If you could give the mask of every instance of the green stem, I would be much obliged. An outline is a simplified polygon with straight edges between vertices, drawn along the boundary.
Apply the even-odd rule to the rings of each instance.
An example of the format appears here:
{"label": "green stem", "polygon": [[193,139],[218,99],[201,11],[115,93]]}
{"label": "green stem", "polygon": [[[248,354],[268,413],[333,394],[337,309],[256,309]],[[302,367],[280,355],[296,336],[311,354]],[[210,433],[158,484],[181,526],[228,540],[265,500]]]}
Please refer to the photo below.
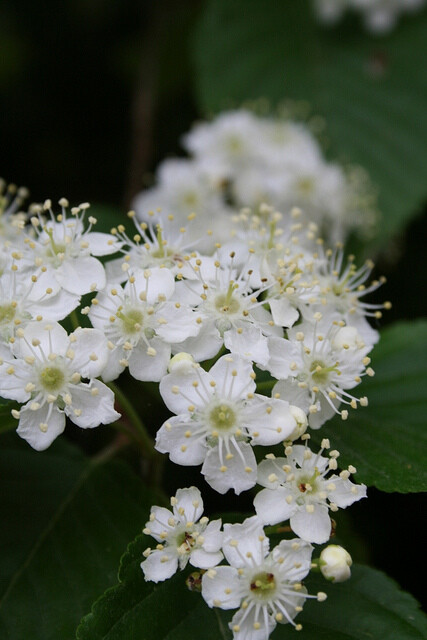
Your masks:
{"label": "green stem", "polygon": [[72,325],[74,329],[75,330],[80,327],[80,323],[77,314],[76,309],[75,309],[71,312],[70,317],[70,318]]}
{"label": "green stem", "polygon": [[154,444],[152,439],[145,427],[137,412],[124,393],[114,382],[109,382],[108,386],[114,393],[118,403],[135,429],[138,435],[138,440],[141,446],[142,451],[145,457],[149,459],[153,459],[158,457],[158,455],[154,448]]}
{"label": "green stem", "polygon": [[274,386],[277,382],[276,380],[268,380],[264,381],[257,382],[257,386],[256,391],[259,393],[264,394],[267,392],[271,391]]}

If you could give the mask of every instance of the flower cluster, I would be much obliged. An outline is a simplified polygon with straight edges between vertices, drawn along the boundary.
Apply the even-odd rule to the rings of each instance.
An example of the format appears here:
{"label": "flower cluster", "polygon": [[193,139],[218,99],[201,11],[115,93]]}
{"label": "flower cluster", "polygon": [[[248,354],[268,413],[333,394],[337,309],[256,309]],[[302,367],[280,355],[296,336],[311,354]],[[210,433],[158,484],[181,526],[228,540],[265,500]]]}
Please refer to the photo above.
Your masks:
{"label": "flower cluster", "polygon": [[[325,599],[323,592],[310,596],[302,582],[313,566],[336,583],[349,576],[351,557],[333,547],[312,561],[313,544],[328,543],[333,526],[329,514],[366,496],[366,487],[350,480],[355,467],[339,468],[339,454],[324,437],[319,452],[311,450],[309,429],[319,429],[334,414],[346,420],[349,410],[368,403],[354,391],[364,376],[372,376],[369,354],[379,336],[368,320],[380,318],[384,305],[365,302],[365,296],[380,287],[381,280],[366,284],[373,267],[371,261],[358,268],[352,256],[346,259],[341,243],[326,249],[317,224],[307,221],[299,208],[280,213],[267,203],[228,217],[220,232],[206,231],[206,212],[212,202],[225,194],[200,194],[200,222],[193,199],[182,205],[186,224],[166,206],[163,212],[147,211],[142,222],[130,211],[131,232],[121,225],[107,233],[93,231],[97,220],[87,214],[88,203],[70,209],[66,199],[60,199],[60,212],[55,214],[50,201],[31,207],[28,214],[16,213],[22,193],[9,190],[2,200],[0,299],[0,395],[23,406],[11,410],[18,423],[18,434],[37,450],[45,450],[64,429],[67,418],[81,428],[92,428],[121,418],[114,407],[114,382],[126,369],[136,381],[159,383],[160,395],[171,415],[156,432],[155,448],[177,465],[200,466],[205,481],[220,494],[258,489],[253,502],[255,515],[236,525],[204,518],[201,491],[193,487],[178,490],[169,509],[154,506],[143,533],[154,537],[156,546],[145,551],[142,569],[146,580],[161,582],[189,564],[200,570],[201,594],[209,606],[237,610],[229,624],[237,640],[266,640],[278,622],[301,628],[294,620],[307,598]],[[199,159],[209,183],[238,181],[237,168],[247,171],[263,145],[254,145],[250,126],[273,127],[271,122],[257,122],[254,116],[240,112],[195,130],[187,139],[187,145],[197,156],[199,148],[213,150]],[[263,527],[286,523],[297,538],[280,540],[271,551]],[[288,123],[280,123],[298,138],[296,143],[311,148],[307,133]],[[234,144],[224,143],[230,117],[240,123]],[[183,171],[181,185],[185,185],[185,170],[194,181],[200,169],[191,172],[189,163]],[[223,224],[215,204],[210,211],[215,224]],[[91,327],[79,327],[79,313]],[[211,135],[216,127],[225,137]],[[284,157],[295,152],[283,148]]]}
{"label": "flower cluster", "polygon": [[339,21],[347,9],[359,12],[362,16],[365,27],[367,30],[377,34],[386,33],[392,30],[396,24],[401,14],[408,13],[414,13],[422,8],[425,4],[425,0],[314,0],[314,4],[316,12],[320,20],[327,24],[334,24]]}
{"label": "flower cluster", "polygon": [[[158,169],[156,185],[138,195],[133,205],[140,220],[148,222],[148,212],[160,208],[165,216],[173,213],[176,232],[185,222],[189,212],[196,213],[198,221],[193,230],[199,232],[210,225],[216,240],[222,241],[227,237],[234,216],[243,207],[257,208],[264,202],[281,211],[287,211],[296,205],[303,210],[307,220],[316,222],[330,241],[343,240],[351,230],[363,235],[370,235],[376,219],[375,196],[367,175],[360,167],[344,167],[327,161],[317,140],[307,124],[284,117],[261,117],[248,110],[241,109],[223,113],[211,122],[198,123],[183,139],[183,145],[190,157],[186,159],[170,159],[163,162]],[[205,238],[201,250],[208,245]]]}

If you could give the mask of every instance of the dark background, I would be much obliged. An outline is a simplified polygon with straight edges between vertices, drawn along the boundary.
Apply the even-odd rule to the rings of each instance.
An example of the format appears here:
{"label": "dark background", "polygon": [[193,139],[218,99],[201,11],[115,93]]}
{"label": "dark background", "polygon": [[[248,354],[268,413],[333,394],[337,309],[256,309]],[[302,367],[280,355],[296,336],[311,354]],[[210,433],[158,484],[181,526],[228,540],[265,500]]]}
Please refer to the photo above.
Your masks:
{"label": "dark background", "polygon": [[[158,162],[167,156],[180,153],[179,138],[202,113],[198,112],[193,89],[193,75],[189,53],[191,29],[203,5],[202,0],[169,1],[163,0],[64,0],[60,3],[55,0],[3,0],[0,10],[0,92],[2,117],[0,123],[0,175],[8,181],[27,186],[34,202],[66,196],[73,205],[83,201],[110,206],[125,213],[133,196],[147,183]],[[423,504],[418,495],[383,494],[370,488],[368,500],[357,504],[348,512],[353,524],[362,537],[369,561],[395,578],[406,589],[421,599],[424,595],[418,559],[423,555]],[[426,213],[413,221],[405,234],[394,241],[393,252],[400,257],[392,265],[387,259],[387,252],[377,258],[377,271],[387,276],[388,281],[380,293],[380,298],[393,301],[393,309],[384,316],[382,326],[399,319],[411,319],[426,315],[426,296],[420,285],[425,256],[426,236]],[[79,442],[88,449],[94,446],[93,434],[85,434]],[[211,507],[215,508],[215,495],[208,492]],[[176,489],[176,471],[170,490]]]}

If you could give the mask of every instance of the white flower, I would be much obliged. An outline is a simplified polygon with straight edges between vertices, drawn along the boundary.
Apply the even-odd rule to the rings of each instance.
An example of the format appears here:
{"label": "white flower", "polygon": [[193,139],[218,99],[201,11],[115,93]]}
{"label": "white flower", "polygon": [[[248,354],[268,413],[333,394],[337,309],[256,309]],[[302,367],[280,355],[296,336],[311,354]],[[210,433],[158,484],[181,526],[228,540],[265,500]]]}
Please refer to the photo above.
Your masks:
{"label": "white flower", "polygon": [[53,284],[42,268],[37,269],[32,273],[25,269],[17,268],[22,257],[22,253],[18,251],[12,251],[11,258],[10,270],[0,275],[0,339],[6,342],[15,335],[17,329],[23,327],[31,320],[41,320],[56,321],[64,319],[70,312],[78,306],[80,297],[63,290],[57,282],[53,287],[46,284]]}
{"label": "white flower", "polygon": [[194,155],[202,172],[209,176],[214,183],[219,183],[235,175],[241,168],[250,164],[256,157],[259,144],[259,129],[258,118],[249,111],[243,110],[223,112],[213,122],[196,124],[190,133],[186,134],[183,139],[183,146]]}
{"label": "white flower", "polygon": [[205,569],[215,566],[223,557],[221,550],[222,543],[221,520],[209,521],[208,517],[201,517],[203,512],[203,501],[199,490],[193,487],[178,490],[175,497],[171,498],[172,512],[165,508],[156,506],[152,507],[149,521],[145,525],[144,534],[153,536],[158,543],[155,550],[149,548],[143,553],[146,558],[141,565],[146,580],[157,582],[162,581],[172,576],[179,568],[184,569],[188,562],[195,567]]}
{"label": "white flower", "polygon": [[252,282],[253,272],[248,263],[237,272],[233,267],[234,254],[232,253],[230,268],[221,268],[220,261],[215,261],[213,271],[209,260],[206,269],[204,259],[199,260],[195,272],[197,280],[184,280],[177,284],[175,298],[179,300],[184,298],[195,308],[200,328],[198,335],[185,341],[179,348],[188,352],[199,362],[215,356],[223,344],[233,353],[265,366],[269,358],[268,341],[266,337],[272,335],[281,336],[283,332],[280,327],[275,327],[271,315],[263,306],[263,302],[259,297],[270,285],[255,288],[258,282]]}
{"label": "white flower", "polygon": [[89,318],[95,327],[104,332],[109,341],[110,350],[108,362],[102,373],[103,379],[107,381],[116,379],[127,365],[132,376],[139,380],[159,381],[166,373],[171,354],[171,345],[180,343],[190,336],[195,336],[199,330],[195,315],[187,305],[170,301],[175,287],[174,278],[169,269],[155,267],[150,270],[139,270],[130,275],[124,289],[119,284],[97,294],[88,312]]}
{"label": "white flower", "polygon": [[256,461],[251,445],[272,445],[285,440],[298,425],[287,402],[262,396],[254,393],[256,388],[252,366],[248,361],[233,355],[227,355],[220,358],[208,373],[195,363],[191,370],[174,370],[163,378],[160,384],[160,392],[168,408],[177,415],[166,421],[157,434],[156,449],[163,453],[168,453],[173,462],[184,465],[197,465],[203,463],[202,471],[207,482],[221,494],[232,488],[237,494],[255,485],[256,477]]}
{"label": "white flower", "polygon": [[[133,207],[139,220],[148,223],[153,219],[163,227],[167,224],[168,234],[177,237],[181,234],[180,228],[186,227],[185,242],[195,243],[195,248],[203,252],[212,252],[215,242],[220,242],[228,237],[228,226],[230,211],[217,189],[212,184],[201,169],[198,163],[183,159],[165,160],[160,166],[157,173],[158,182],[156,186],[140,193],[133,202]],[[190,218],[192,225],[187,225]],[[208,229],[212,232],[208,236]]]}
{"label": "white flower", "polygon": [[[117,420],[121,416],[114,409],[114,395],[108,387],[94,378],[100,375],[108,356],[107,342],[103,334],[94,329],[78,329],[70,335],[57,323],[34,322],[17,331],[17,337],[12,346],[14,357],[3,347],[0,371],[0,393],[3,397],[26,403],[19,412],[13,411],[14,417],[19,418],[17,433],[37,450],[45,450],[65,428],[65,415],[80,428],[91,428]],[[89,381],[82,383],[82,378]]]}
{"label": "white flower", "polygon": [[[89,216],[89,226],[85,230],[84,223],[84,217],[89,204],[85,203],[71,209],[71,217],[67,217],[68,201],[62,198],[59,202],[62,208],[62,213],[55,217],[51,208],[51,203],[48,199],[42,207],[32,207],[35,214],[31,219],[36,237],[28,236],[26,240],[29,252],[29,259],[37,266],[46,266],[46,277],[50,277],[53,287],[57,283],[65,290],[73,294],[82,295],[92,291],[101,289],[107,284],[103,264],[93,256],[103,256],[115,253],[121,246],[115,237],[111,235],[92,231],[92,227],[96,222],[95,218]],[[47,222],[42,218],[41,213],[47,214],[51,217]]]}
{"label": "white flower", "polygon": [[256,519],[250,518],[240,525],[224,525],[223,553],[231,566],[219,566],[208,570],[204,575],[202,581],[202,595],[209,606],[225,609],[239,609],[234,615],[230,624],[235,640],[267,640],[277,623],[291,623],[298,631],[303,627],[293,621],[300,610],[306,598],[315,598],[321,601],[326,598],[326,594],[320,592],[315,596],[310,596],[301,582],[310,571],[312,547],[309,543],[297,539],[283,540],[269,553],[269,540],[265,537],[262,526],[257,526]]}
{"label": "white flower", "polygon": [[187,278],[194,278],[193,271],[186,263],[194,264],[201,255],[193,250],[205,246],[207,237],[211,246],[213,233],[206,228],[207,222],[203,217],[201,222],[203,229],[198,228],[198,214],[192,213],[177,220],[174,214],[167,215],[161,211],[148,211],[145,220],[139,223],[135,218],[135,211],[130,211],[128,215],[132,220],[136,232],[133,236],[127,233],[124,226],[120,225],[111,231],[123,245],[120,251],[122,257],[109,261],[106,266],[108,281],[120,283],[126,280],[128,270],[145,269],[156,267],[167,267],[174,275],[179,272],[183,272]]}
{"label": "white flower", "polygon": [[327,579],[334,583],[343,582],[350,578],[351,572],[352,559],[349,553],[342,547],[338,545],[329,545],[323,549],[320,555],[319,565],[322,575]]}
{"label": "white flower", "polygon": [[367,260],[363,266],[359,268],[354,264],[354,256],[349,256],[345,263],[343,250],[341,245],[337,245],[333,250],[329,249],[325,253],[320,246],[317,267],[319,289],[318,296],[319,307],[333,310],[340,314],[346,323],[356,328],[366,344],[373,346],[379,340],[379,333],[368,324],[367,318],[381,319],[382,315],[381,309],[391,309],[390,301],[382,304],[365,303],[361,298],[377,290],[385,281],[384,277],[366,284],[374,266],[372,260]]}
{"label": "white flower", "polygon": [[28,196],[28,192],[26,188],[22,187],[18,188],[12,184],[7,185],[5,181],[0,178],[0,238],[2,243],[10,241],[16,245],[21,243],[22,236],[21,232],[25,225],[26,219],[26,215],[21,212],[17,212],[19,208]]}
{"label": "white flower", "polygon": [[[259,492],[253,501],[257,514],[265,524],[275,524],[289,519],[292,530],[301,538],[310,542],[321,543],[325,542],[330,538],[331,526],[329,510],[336,511],[340,508],[344,508],[366,496],[366,485],[354,485],[349,479],[350,469],[342,471],[340,475],[329,473],[337,468],[336,457],[340,454],[334,450],[330,452],[330,459],[322,456],[323,448],[316,455],[306,446],[294,445],[286,458],[277,458],[271,453],[258,467],[258,483],[267,488]],[[329,447],[329,442],[325,440],[321,443],[324,448]]]}
{"label": "white flower", "polygon": [[309,426],[316,429],[335,414],[340,414],[344,420],[348,414],[347,410],[340,411],[339,407],[341,403],[356,409],[358,401],[362,406],[367,406],[367,399],[354,397],[349,391],[359,384],[364,375],[374,375],[373,370],[369,367],[370,359],[367,354],[372,348],[366,345],[354,327],[347,327],[343,321],[336,321],[334,315],[325,315],[315,312],[315,322],[305,321],[288,331],[288,339],[269,337],[270,359],[267,368],[273,376],[280,379],[271,393],[287,400],[309,414]]}

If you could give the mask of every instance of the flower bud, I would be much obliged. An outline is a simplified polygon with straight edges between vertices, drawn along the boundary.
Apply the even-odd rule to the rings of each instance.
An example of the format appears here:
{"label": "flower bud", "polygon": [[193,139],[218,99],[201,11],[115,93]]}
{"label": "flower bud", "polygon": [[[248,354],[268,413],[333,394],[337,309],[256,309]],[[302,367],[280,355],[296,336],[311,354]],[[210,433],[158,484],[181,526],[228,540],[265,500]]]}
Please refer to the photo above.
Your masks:
{"label": "flower bud", "polygon": [[342,547],[338,545],[329,545],[320,553],[320,563],[319,561],[320,570],[324,577],[334,583],[338,582],[342,582],[350,578],[351,574],[350,566],[352,565],[352,559],[349,553]]}
{"label": "flower bud", "polygon": [[295,428],[292,432],[286,439],[292,441],[296,440],[302,436],[305,432],[308,424],[307,417],[304,411],[298,407],[291,404],[289,408],[291,414],[295,420],[296,424]]}
{"label": "flower bud", "polygon": [[188,353],[184,352],[180,352],[171,358],[169,362],[168,369],[169,372],[176,372],[185,373],[189,372],[194,364],[194,360],[192,356]]}

